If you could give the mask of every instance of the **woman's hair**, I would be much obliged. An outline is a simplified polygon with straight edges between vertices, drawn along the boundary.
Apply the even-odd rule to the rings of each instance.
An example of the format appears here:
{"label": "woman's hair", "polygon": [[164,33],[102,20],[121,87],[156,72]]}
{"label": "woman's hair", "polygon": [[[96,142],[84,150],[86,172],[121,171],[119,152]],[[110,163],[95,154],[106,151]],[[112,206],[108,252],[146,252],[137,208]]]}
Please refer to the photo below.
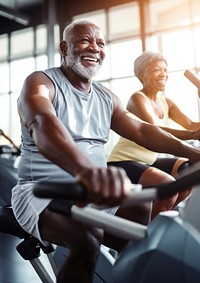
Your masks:
{"label": "woman's hair", "polygon": [[144,51],[139,57],[138,56],[134,62],[134,72],[137,78],[141,81],[141,75],[148,66],[154,62],[159,61],[164,61],[166,64],[167,66],[167,62],[165,58],[160,53],[156,53],[151,51]]}

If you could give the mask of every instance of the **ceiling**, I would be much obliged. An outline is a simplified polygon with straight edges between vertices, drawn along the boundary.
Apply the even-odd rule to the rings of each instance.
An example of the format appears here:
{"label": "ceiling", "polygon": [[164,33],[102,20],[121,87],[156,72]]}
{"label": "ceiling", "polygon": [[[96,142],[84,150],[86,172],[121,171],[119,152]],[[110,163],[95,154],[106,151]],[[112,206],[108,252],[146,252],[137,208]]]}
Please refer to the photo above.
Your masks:
{"label": "ceiling", "polygon": [[18,8],[30,6],[34,4],[35,3],[43,2],[40,0],[16,0],[18,1],[14,0],[0,0],[0,4],[3,5],[7,6],[8,7],[13,8],[17,5],[20,7]]}
{"label": "ceiling", "polygon": [[63,27],[70,21],[73,16],[78,14],[85,13],[98,10],[103,8],[107,9],[115,5],[118,5],[129,2],[131,0],[102,0],[98,1],[88,0],[0,0],[0,34],[8,34],[15,31],[29,27],[33,27],[42,24],[46,24],[50,22],[54,22],[56,17],[60,26]]}
{"label": "ceiling", "polygon": [[32,26],[35,24],[33,23],[37,24],[41,23],[43,19],[43,12],[44,0],[0,0],[0,34],[12,32],[12,31],[21,29],[25,27]]}

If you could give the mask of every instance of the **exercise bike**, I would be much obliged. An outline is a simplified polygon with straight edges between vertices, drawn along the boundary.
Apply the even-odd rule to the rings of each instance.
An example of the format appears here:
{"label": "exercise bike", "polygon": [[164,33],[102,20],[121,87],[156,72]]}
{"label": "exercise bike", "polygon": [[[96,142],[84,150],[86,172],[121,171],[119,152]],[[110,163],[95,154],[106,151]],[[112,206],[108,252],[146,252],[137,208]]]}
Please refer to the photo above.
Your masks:
{"label": "exercise bike", "polygon": [[[139,187],[134,188],[133,197],[126,200],[124,205],[128,205],[145,201],[165,198],[180,190],[196,184],[196,188],[190,200],[190,205],[186,205],[184,220],[181,215],[173,217],[168,213],[159,215],[148,227],[114,216],[105,214],[91,207],[79,208],[74,205],[67,207],[66,202],[60,203],[60,199],[80,200],[86,197],[84,189],[78,184],[74,183],[60,184],[36,183],[33,193],[40,197],[55,197],[58,201],[53,202],[50,208],[60,213],[70,214],[74,219],[78,219],[88,224],[100,227],[107,231],[130,241],[128,245],[122,251],[116,259],[106,250],[101,251],[100,258],[95,273],[94,282],[111,283],[117,283],[144,282],[159,282],[147,276],[146,281],[143,274],[148,274],[153,268],[159,270],[162,261],[165,267],[170,266],[174,264],[174,268],[179,262],[182,267],[182,271],[192,267],[187,278],[182,278],[182,272],[178,272],[175,278],[170,268],[168,272],[171,282],[178,283],[198,282],[200,275],[198,264],[199,244],[199,226],[198,221],[191,212],[199,207],[200,192],[198,188],[200,181],[200,164],[196,164],[186,171],[188,172],[174,182],[168,185],[162,186],[158,189],[154,188],[147,189],[137,192]],[[60,264],[55,259],[55,247],[50,246],[45,250],[39,241],[25,232],[19,225],[12,212],[12,208],[7,206],[0,209],[0,235],[10,236],[14,236],[18,241],[17,245],[12,245],[11,249],[16,249],[22,258],[30,262],[35,270],[36,278],[24,281],[25,274],[21,271],[22,273],[19,278],[15,274],[10,268],[9,261],[6,262],[11,276],[14,273],[12,281],[7,278],[3,279],[5,275],[1,274],[0,283],[22,283],[26,282],[33,283],[38,283],[37,278],[40,278],[38,282],[49,283],[54,283],[56,274]],[[43,262],[40,259],[40,251],[47,255],[50,262],[47,269],[47,261]],[[189,249],[190,252],[188,261],[183,260],[183,251]],[[166,235],[166,250],[159,252],[163,245],[163,234]],[[166,251],[176,254],[175,258],[167,255]],[[194,269],[196,281],[191,280]],[[179,230],[178,239],[174,239],[178,228]],[[137,263],[142,261],[143,265],[139,268]],[[139,276],[143,275],[143,279],[138,279],[135,275]],[[184,239],[188,239],[183,247]],[[168,282],[166,280],[162,279],[162,283]],[[102,266],[101,256],[104,260]],[[193,223],[195,218],[198,223]],[[191,227],[187,232],[187,226]],[[105,278],[105,272],[109,274]],[[155,274],[159,275],[159,271]],[[174,280],[171,280],[172,275]]]}
{"label": "exercise bike", "polygon": [[82,222],[102,228],[106,231],[130,241],[120,253],[110,271],[113,283],[153,283],[157,282],[168,283],[196,283],[200,282],[200,223],[198,215],[200,196],[200,162],[189,169],[173,183],[161,186],[157,189],[153,188],[146,189],[139,192],[133,192],[133,197],[127,200],[123,205],[129,205],[139,203],[145,201],[152,201],[158,199],[164,199],[183,189],[195,185],[192,195],[181,213],[172,214],[172,211],[161,213],[150,223],[148,227],[104,213],[93,208],[89,207],[80,208],[73,204],[68,204],[67,200],[83,200],[87,197],[86,192],[83,187],[76,183],[56,184],[40,183],[36,184],[33,191],[36,196],[44,198],[55,198],[49,209],[69,216]]}
{"label": "exercise bike", "polygon": [[[19,147],[15,145],[13,141],[0,129],[0,136],[3,136],[10,144],[6,144],[0,145],[0,240],[4,249],[1,248],[0,263],[4,268],[4,274],[0,273],[0,283],[24,283],[28,281],[36,283],[42,282],[47,283],[54,283],[57,272],[69,250],[51,245],[47,248],[42,245],[39,241],[25,232],[18,224],[13,214],[11,206],[11,190],[16,185],[18,177],[17,174],[17,170],[21,152]],[[115,259],[115,252],[102,245],[102,247],[94,277],[94,283],[98,283],[111,282],[109,270],[113,266]],[[20,267],[24,275],[23,279],[18,277],[19,272],[16,270]],[[13,265],[16,272],[9,272]],[[25,264],[25,261],[29,261],[32,265]],[[32,266],[35,271],[33,276],[33,274],[31,266]],[[13,253],[13,249],[17,251]],[[6,269],[5,265],[9,266]],[[48,270],[46,267],[48,264]]]}
{"label": "exercise bike", "polygon": [[[165,188],[163,190],[173,193],[178,190],[196,184],[196,189],[180,215],[172,216],[171,212],[160,214],[148,227],[112,216],[104,215],[98,211],[91,208],[85,208],[81,209],[74,206],[70,207],[66,213],[66,202],[63,207],[59,201],[50,208],[64,214],[68,213],[74,218],[82,221],[86,223],[100,227],[111,233],[116,234],[130,241],[129,243],[116,258],[116,254],[104,247],[102,247],[94,278],[94,283],[126,283],[133,282],[142,283],[149,282],[194,283],[199,282],[200,278],[199,264],[199,238],[200,224],[196,215],[199,207],[200,193],[198,189],[200,181],[200,165],[196,166],[189,173]],[[0,234],[6,237],[14,237],[18,240],[9,249],[17,249],[17,251],[24,260],[28,260],[34,268],[41,282],[47,283],[51,283],[55,282],[46,266],[40,261],[41,251],[48,256],[53,272],[56,277],[57,269],[62,263],[60,256],[64,251],[50,245],[46,250],[38,240],[26,233],[19,225],[14,217],[10,203],[11,188],[16,184],[17,178],[17,166],[16,162],[20,153],[20,148],[17,149],[13,142],[0,129],[0,135],[2,135],[10,141],[11,145],[6,145],[0,146],[0,230]],[[36,184],[34,192],[40,197],[52,197],[79,200],[85,197],[84,189],[76,184],[57,184],[52,187],[47,184]],[[128,200],[125,205],[129,205],[133,203],[162,198],[168,196],[160,195],[161,190],[157,191],[156,189],[148,189],[138,193],[134,193],[133,200]],[[1,266],[7,264],[8,273],[13,274],[11,282],[3,273],[0,278],[0,283],[9,283],[38,282],[35,277],[27,281],[24,277],[24,270],[21,270],[22,275],[19,279],[10,268],[9,260],[5,262],[0,262]],[[188,71],[184,74],[188,79],[200,89],[199,79]],[[64,189],[59,196],[58,188]],[[73,193],[68,190],[71,185],[73,188]],[[5,252],[7,255],[7,246],[5,251],[1,251],[1,255]],[[67,252],[64,252],[63,258],[67,256]],[[67,190],[70,195],[65,195]],[[27,273],[30,271],[26,266]]]}
{"label": "exercise bike", "polygon": [[15,145],[13,141],[0,129],[0,136],[2,136],[7,140],[9,141],[9,144],[6,144],[0,145],[0,206],[3,206],[10,205],[11,195],[11,190],[15,185],[17,181],[17,169],[19,157],[21,152],[19,147]]}

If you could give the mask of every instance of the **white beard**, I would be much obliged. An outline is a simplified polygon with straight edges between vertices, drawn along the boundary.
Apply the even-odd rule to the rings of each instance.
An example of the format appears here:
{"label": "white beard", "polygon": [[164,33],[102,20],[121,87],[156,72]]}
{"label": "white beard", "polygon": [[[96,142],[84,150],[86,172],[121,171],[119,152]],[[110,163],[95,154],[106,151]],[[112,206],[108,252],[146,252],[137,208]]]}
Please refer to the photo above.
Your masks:
{"label": "white beard", "polygon": [[101,63],[94,67],[87,68],[82,65],[80,57],[76,56],[73,55],[70,48],[68,49],[68,53],[65,59],[66,61],[66,65],[71,67],[74,72],[87,79],[91,79],[93,77],[100,71],[102,63]]}

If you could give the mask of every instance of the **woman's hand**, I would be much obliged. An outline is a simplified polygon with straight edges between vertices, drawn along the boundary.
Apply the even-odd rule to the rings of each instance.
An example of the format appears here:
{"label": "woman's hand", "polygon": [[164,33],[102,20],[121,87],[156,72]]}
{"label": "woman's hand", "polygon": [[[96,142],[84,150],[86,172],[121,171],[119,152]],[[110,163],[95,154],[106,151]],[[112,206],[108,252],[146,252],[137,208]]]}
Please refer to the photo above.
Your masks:
{"label": "woman's hand", "polygon": [[197,128],[197,129],[193,131],[193,138],[192,139],[196,140],[200,140],[200,128]]}

